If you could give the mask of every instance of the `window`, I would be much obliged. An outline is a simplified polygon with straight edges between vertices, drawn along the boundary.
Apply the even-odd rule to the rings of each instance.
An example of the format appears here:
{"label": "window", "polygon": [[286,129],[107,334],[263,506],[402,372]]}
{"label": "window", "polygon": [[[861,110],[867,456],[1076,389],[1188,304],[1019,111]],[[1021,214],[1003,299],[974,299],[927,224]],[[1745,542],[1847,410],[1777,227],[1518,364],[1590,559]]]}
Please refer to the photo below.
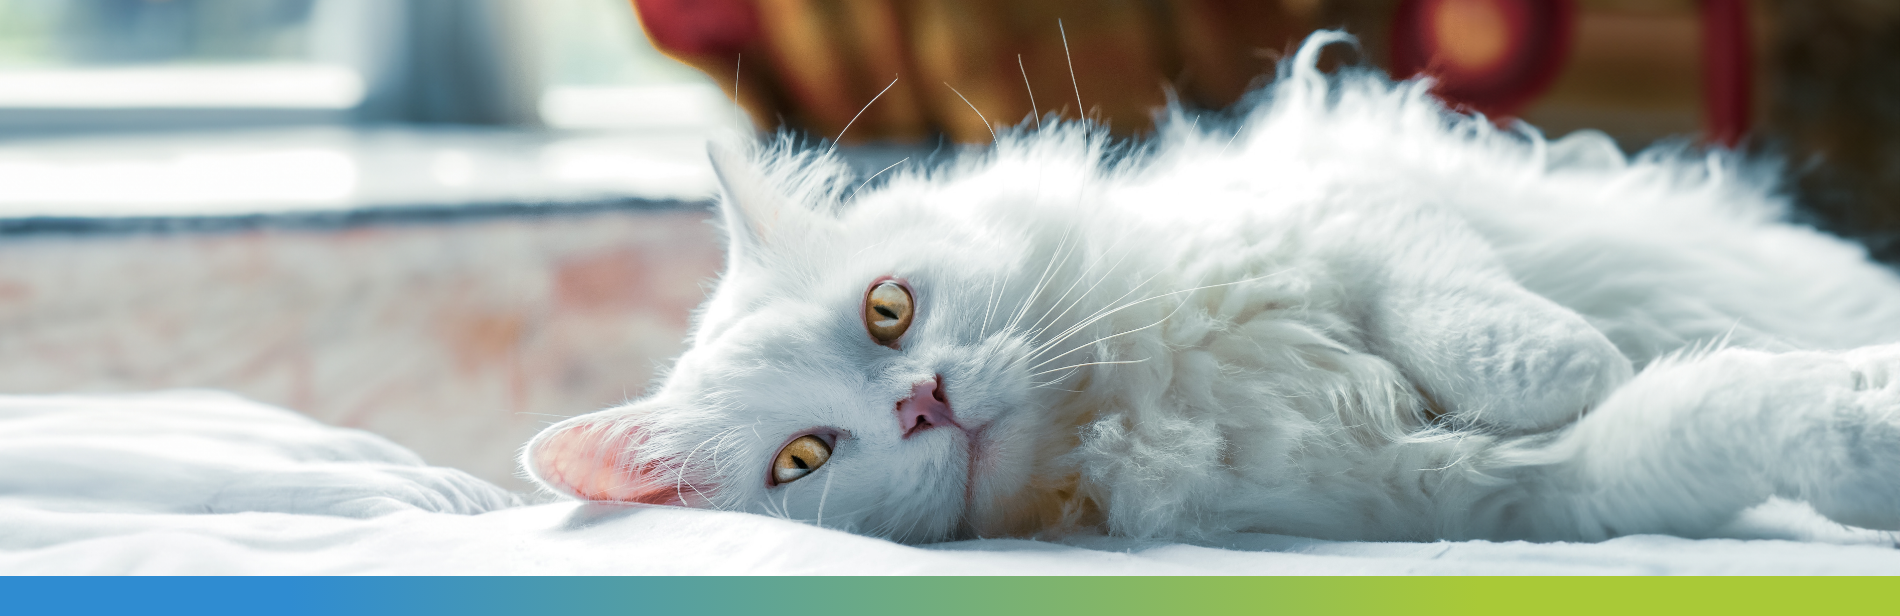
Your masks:
{"label": "window", "polygon": [[661,54],[648,41],[628,0],[543,0],[535,5],[539,12],[545,85],[539,106],[541,120],[550,127],[567,129],[698,128],[737,124],[737,111],[706,76]]}
{"label": "window", "polygon": [[735,124],[738,114],[706,77],[663,56],[647,43],[628,0],[16,0],[0,0],[0,133],[90,131],[156,128],[362,122],[435,122],[530,125],[540,123],[559,129],[702,128]]}
{"label": "window", "polygon": [[354,26],[365,0],[0,0],[0,130],[32,132],[81,128],[106,129],[186,123],[273,123],[337,119],[364,99],[364,84],[359,69],[346,62],[345,43],[334,40]]}

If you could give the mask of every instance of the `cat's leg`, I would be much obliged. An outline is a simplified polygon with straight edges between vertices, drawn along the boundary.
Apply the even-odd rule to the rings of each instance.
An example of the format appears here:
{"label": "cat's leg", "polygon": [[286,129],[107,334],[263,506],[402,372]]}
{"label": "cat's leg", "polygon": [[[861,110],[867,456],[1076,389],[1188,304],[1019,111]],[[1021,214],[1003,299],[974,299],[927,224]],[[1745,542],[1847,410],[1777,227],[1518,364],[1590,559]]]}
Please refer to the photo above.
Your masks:
{"label": "cat's leg", "polygon": [[1607,338],[1577,314],[1499,276],[1493,279],[1438,281],[1428,288],[1423,285],[1391,285],[1377,296],[1379,301],[1367,322],[1375,353],[1394,363],[1425,394],[1445,422],[1457,428],[1479,428],[1504,434],[1541,432],[1575,420],[1632,377],[1631,363]]}
{"label": "cat's leg", "polygon": [[1528,438],[1499,448],[1487,471],[1516,478],[1518,486],[1462,513],[1493,527],[1480,535],[1545,539],[1599,539],[1633,533],[1703,534],[1772,496],[1805,501],[1836,522],[1874,529],[1900,529],[1900,344],[1840,353],[1805,352],[1776,354],[1730,348],[1691,360],[1657,362],[1570,429],[1539,444]]}
{"label": "cat's leg", "polygon": [[1523,287],[1504,268],[1486,242],[1455,217],[1429,208],[1406,209],[1392,206],[1406,216],[1369,216],[1340,234],[1350,250],[1336,260],[1357,297],[1369,351],[1392,362],[1426,396],[1442,421],[1453,427],[1502,434],[1520,434],[1545,431],[1575,420],[1632,377],[1631,362],[1599,331],[1577,313]]}

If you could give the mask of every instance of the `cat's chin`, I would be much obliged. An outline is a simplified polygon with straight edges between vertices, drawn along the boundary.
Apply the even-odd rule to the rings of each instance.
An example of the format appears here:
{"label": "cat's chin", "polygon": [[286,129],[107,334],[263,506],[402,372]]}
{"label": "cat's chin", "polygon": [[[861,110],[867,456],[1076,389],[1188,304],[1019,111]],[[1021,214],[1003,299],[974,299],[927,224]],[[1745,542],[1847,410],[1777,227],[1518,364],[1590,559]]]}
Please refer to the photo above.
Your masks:
{"label": "cat's chin", "polygon": [[1047,485],[1019,484],[999,495],[985,497],[986,486],[979,482],[972,491],[958,539],[1014,537],[1033,537],[1064,533],[1099,524],[1102,517],[1091,502],[1077,495],[1075,477],[1068,477]]}
{"label": "cat's chin", "polygon": [[1079,477],[1073,473],[1040,475],[1032,469],[1056,467],[1049,458],[1057,452],[1046,451],[1052,444],[1031,439],[1024,433],[1003,425],[989,424],[972,431],[969,436],[969,478],[966,486],[964,520],[956,532],[956,539],[1008,537],[1029,537],[1064,532],[1099,523],[1101,515],[1087,499],[1078,495]]}

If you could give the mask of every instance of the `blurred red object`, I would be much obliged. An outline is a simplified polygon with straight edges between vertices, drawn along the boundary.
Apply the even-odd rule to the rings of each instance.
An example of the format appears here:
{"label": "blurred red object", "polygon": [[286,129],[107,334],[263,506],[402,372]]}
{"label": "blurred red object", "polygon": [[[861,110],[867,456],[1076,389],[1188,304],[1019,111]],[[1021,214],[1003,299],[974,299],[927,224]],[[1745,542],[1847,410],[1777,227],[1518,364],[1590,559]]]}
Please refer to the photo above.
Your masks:
{"label": "blurred red object", "polygon": [[1423,73],[1437,80],[1433,91],[1453,106],[1477,111],[1498,119],[1512,117],[1550,86],[1563,67],[1570,50],[1576,11],[1570,0],[1405,0],[1398,5],[1391,33],[1392,75],[1403,80]]}
{"label": "blurred red object", "polygon": [[1676,0],[1658,3],[1542,0],[631,0],[649,36],[663,52],[706,73],[741,104],[761,130],[788,127],[847,142],[914,142],[936,136],[976,143],[990,140],[992,127],[1022,123],[1033,113],[1092,118],[1127,136],[1149,129],[1154,111],[1173,97],[1195,108],[1225,108],[1274,72],[1275,64],[1315,27],[1341,27],[1361,35],[1367,60],[1384,64],[1395,78],[1431,75],[1435,92],[1452,106],[1503,121],[1522,116],[1559,131],[1588,127],[1636,137],[1635,143],[1695,130],[1698,115],[1709,142],[1734,146],[1751,125],[1756,82],[1748,1],[1738,0]]}
{"label": "blurred red object", "polygon": [[757,14],[749,0],[643,0],[633,3],[642,24],[646,24],[649,37],[660,47],[691,55],[723,55],[736,54],[758,41],[760,32]]}
{"label": "blurred red object", "polygon": [[962,142],[989,142],[993,127],[1028,121],[1032,113],[1094,118],[1122,135],[1143,131],[1171,95],[1192,106],[1217,109],[1233,104],[1311,29],[1316,2],[1240,0],[1042,0],[632,0],[644,27],[661,52],[703,71],[738,100],[762,130],[788,126],[848,142],[879,141],[913,142],[940,134]]}
{"label": "blurred red object", "polygon": [[1747,7],[1742,0],[1701,0],[1704,122],[1705,139],[1712,143],[1727,147],[1736,147],[1749,130],[1752,113],[1753,85],[1752,81],[1753,65]]}

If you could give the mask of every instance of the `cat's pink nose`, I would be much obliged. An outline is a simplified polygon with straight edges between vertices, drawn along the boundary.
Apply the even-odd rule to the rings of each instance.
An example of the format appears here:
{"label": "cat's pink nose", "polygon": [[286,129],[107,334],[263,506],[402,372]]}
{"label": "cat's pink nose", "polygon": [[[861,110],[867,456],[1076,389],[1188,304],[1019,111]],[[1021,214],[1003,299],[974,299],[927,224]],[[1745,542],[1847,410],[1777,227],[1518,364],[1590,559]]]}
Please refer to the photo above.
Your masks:
{"label": "cat's pink nose", "polygon": [[940,375],[932,379],[920,382],[914,385],[910,397],[896,404],[896,411],[903,437],[907,439],[916,434],[933,427],[957,426],[953,412],[944,394]]}

